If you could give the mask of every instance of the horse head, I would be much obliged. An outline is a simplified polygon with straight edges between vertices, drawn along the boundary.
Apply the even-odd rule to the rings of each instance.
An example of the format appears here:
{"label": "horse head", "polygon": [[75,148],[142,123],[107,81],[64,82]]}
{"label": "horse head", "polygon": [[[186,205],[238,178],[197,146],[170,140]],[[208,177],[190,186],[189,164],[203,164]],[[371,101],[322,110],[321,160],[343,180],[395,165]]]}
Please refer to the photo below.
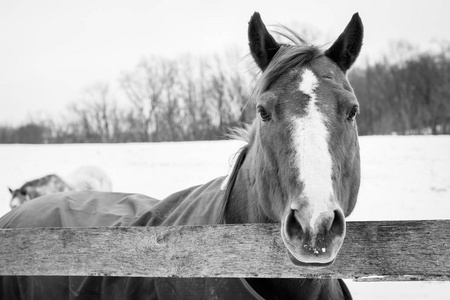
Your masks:
{"label": "horse head", "polygon": [[255,13],[250,20],[248,34],[251,54],[262,72],[255,90],[257,117],[252,126],[254,134],[252,151],[259,153],[252,157],[260,209],[268,218],[281,223],[281,236],[293,263],[306,266],[326,266],[333,262],[343,242],[346,230],[345,217],[351,213],[356,202],[360,179],[360,166],[357,127],[355,118],[359,111],[358,102],[345,74],[355,61],[361,49],[363,36],[363,26],[359,15],[355,14],[338,39],[326,51],[306,43],[289,29],[291,44],[280,44],[268,32],[259,14]]}
{"label": "horse head", "polygon": [[8,187],[9,192],[11,193],[11,197],[10,204],[11,209],[15,208],[21,205],[25,202],[31,200],[30,196],[27,191],[26,187],[24,187],[14,190]]}

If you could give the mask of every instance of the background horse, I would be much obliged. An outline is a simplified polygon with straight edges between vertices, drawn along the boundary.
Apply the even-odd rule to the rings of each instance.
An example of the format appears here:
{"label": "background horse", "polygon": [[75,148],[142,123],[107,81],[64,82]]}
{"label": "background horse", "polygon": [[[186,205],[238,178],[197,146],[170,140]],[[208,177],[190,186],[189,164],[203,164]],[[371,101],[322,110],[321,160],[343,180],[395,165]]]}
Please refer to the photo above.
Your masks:
{"label": "background horse", "polygon": [[[271,222],[281,223],[281,239],[292,262],[301,267],[324,267],[333,263],[345,237],[345,217],[351,213],[356,203],[360,180],[360,161],[356,119],[358,103],[346,77],[346,73],[358,56],[362,45],[363,25],[356,13],[341,35],[326,51],[303,42],[301,38],[289,30],[283,35],[290,38],[292,44],[279,44],[269,33],[257,12],[250,19],[248,34],[251,54],[262,71],[254,95],[258,115],[250,127],[239,134],[248,142],[241,151],[229,177],[221,177],[204,184],[175,193],[161,201],[140,195],[88,192],[49,195],[30,202],[12,211],[0,219],[0,228],[114,226],[157,226]],[[106,299],[351,299],[351,295],[342,280],[328,279],[264,279],[192,278],[188,279],[166,278],[70,277],[19,277],[2,277],[2,292],[10,299],[25,297],[37,299],[85,298]]]}
{"label": "background horse", "polygon": [[51,174],[25,183],[19,188],[15,190],[8,188],[12,196],[9,207],[14,208],[21,205],[25,202],[41,196],[59,192],[76,191],[103,191],[108,192],[112,191],[112,186],[110,178],[105,172],[98,168],[93,166],[84,166],[77,169],[73,172],[63,179],[59,176],[55,174]]}

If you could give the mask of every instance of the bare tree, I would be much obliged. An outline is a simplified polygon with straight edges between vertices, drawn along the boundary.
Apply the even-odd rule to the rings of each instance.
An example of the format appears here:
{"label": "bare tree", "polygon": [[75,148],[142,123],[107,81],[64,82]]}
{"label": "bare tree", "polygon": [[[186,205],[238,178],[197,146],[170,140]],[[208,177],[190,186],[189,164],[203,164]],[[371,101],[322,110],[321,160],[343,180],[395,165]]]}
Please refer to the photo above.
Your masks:
{"label": "bare tree", "polygon": [[181,113],[180,102],[180,97],[182,86],[179,79],[179,66],[176,61],[170,60],[164,60],[161,66],[162,69],[161,80],[163,88],[162,90],[163,94],[162,101],[159,111],[158,120],[159,118],[161,124],[165,127],[161,129],[159,140],[165,140],[174,141],[182,139],[183,133],[180,117]]}
{"label": "bare tree", "polygon": [[152,59],[150,60],[143,60],[133,72],[123,75],[120,81],[122,89],[133,107],[133,111],[137,120],[136,124],[141,140],[145,142],[157,140],[159,125],[156,119],[156,114],[158,106],[161,105],[162,97],[163,84],[161,81],[161,61],[158,59]]}

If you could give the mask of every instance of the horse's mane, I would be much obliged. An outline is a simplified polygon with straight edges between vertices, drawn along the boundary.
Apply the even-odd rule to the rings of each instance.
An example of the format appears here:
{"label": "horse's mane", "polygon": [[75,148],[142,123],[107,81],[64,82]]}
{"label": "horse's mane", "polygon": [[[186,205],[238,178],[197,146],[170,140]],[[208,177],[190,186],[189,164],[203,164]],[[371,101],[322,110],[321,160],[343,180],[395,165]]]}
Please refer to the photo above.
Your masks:
{"label": "horse's mane", "polygon": [[243,141],[250,145],[253,141],[255,131],[253,127],[255,127],[252,122],[252,124],[244,124],[244,127],[235,127],[231,128],[229,134],[228,132],[227,136],[229,139]]}
{"label": "horse's mane", "polygon": [[24,184],[20,187],[20,190],[25,189],[28,187],[32,187],[41,186],[46,184],[54,178],[58,179],[58,180],[62,181],[62,180],[58,175],[54,174],[50,174],[43,177],[29,181]]}
{"label": "horse's mane", "polygon": [[[308,43],[297,33],[288,27],[281,25],[276,25],[276,30],[272,31],[287,40],[291,43],[280,44],[280,48],[269,64],[264,72],[262,72],[256,82],[255,87],[252,93],[252,99],[256,99],[263,93],[268,90],[273,83],[284,73],[294,68],[299,65],[304,65],[323,54],[322,52],[318,47]],[[233,128],[228,136],[228,138],[246,141],[250,146],[254,139],[256,131],[255,123],[251,124],[252,125],[247,124],[242,128]]]}

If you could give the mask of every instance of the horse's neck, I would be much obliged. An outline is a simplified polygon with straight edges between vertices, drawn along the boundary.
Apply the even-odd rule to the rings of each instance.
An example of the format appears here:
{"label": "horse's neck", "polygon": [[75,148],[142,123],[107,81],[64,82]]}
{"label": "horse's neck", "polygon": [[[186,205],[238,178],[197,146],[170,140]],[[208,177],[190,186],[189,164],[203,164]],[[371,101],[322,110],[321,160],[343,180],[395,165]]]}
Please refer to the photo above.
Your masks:
{"label": "horse's neck", "polygon": [[238,171],[238,175],[228,200],[227,208],[225,218],[228,223],[263,223],[280,222],[279,217],[283,207],[282,200],[285,196],[280,181],[279,167],[276,158],[262,148],[258,135],[258,129],[254,122],[251,132],[252,136],[247,140],[250,140],[246,156],[244,161]]}
{"label": "horse's neck", "polygon": [[26,189],[28,196],[32,199],[45,195],[58,192],[64,192],[72,190],[59,176],[52,174],[29,182],[24,185]]}
{"label": "horse's neck", "polygon": [[232,224],[247,223],[268,223],[273,221],[264,211],[261,205],[265,199],[261,199],[263,192],[261,191],[260,178],[258,170],[263,169],[264,159],[257,157],[258,153],[257,145],[253,145],[248,148],[245,159],[237,170],[238,174],[231,190],[225,213],[225,217],[226,223]]}

